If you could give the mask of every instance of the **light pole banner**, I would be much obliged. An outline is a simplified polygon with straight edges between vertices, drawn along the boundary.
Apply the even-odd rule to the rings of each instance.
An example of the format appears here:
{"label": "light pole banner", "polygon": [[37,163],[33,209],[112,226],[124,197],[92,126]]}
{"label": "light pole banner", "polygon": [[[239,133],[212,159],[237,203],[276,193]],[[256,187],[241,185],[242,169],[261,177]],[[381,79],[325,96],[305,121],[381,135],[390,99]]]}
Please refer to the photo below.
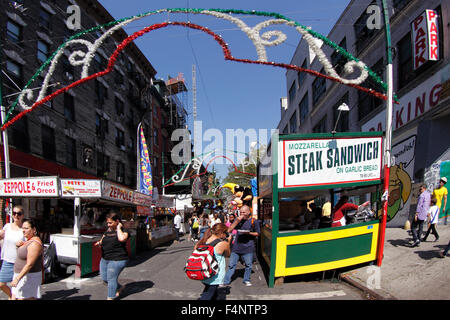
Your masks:
{"label": "light pole banner", "polygon": [[152,171],[150,163],[148,150],[143,130],[141,125],[140,132],[140,141],[139,145],[140,151],[139,149],[140,159],[140,182],[139,191],[144,194],[152,195]]}
{"label": "light pole banner", "polygon": [[342,137],[344,138],[326,139],[317,139],[285,140],[279,141],[279,153],[278,157],[279,165],[278,188],[284,188],[301,187],[363,182],[381,180],[383,147],[382,145],[383,137]]}

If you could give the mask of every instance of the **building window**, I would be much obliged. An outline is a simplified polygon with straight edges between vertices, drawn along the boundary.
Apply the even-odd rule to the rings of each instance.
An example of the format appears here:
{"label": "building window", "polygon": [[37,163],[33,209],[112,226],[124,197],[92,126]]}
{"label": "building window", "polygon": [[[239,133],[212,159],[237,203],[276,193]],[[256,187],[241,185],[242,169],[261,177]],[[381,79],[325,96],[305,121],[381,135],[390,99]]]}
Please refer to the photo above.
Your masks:
{"label": "building window", "polygon": [[293,103],[295,98],[296,92],[296,82],[294,81],[291,86],[289,90],[289,103]]}
{"label": "building window", "polygon": [[96,88],[97,104],[98,106],[102,106],[105,102],[105,101],[108,97],[108,91],[105,85],[103,84],[98,80],[96,80]]}
{"label": "building window", "polygon": [[290,133],[295,133],[297,130],[297,112],[296,110],[292,116],[291,116],[289,124],[290,129]]}
{"label": "building window", "polygon": [[67,57],[63,55],[61,58],[62,60],[63,74],[65,78],[71,81],[74,79],[74,65],[73,67]]}
{"label": "building window", "polygon": [[66,137],[66,143],[65,141],[66,149],[66,165],[71,168],[77,168],[77,158],[76,141],[70,137]]}
{"label": "building window", "polygon": [[[372,95],[365,92],[358,90],[358,117],[360,121],[367,116],[374,110],[378,108],[383,101],[380,99]],[[384,90],[381,85],[373,80],[369,76],[361,85],[362,87],[369,88],[375,90],[379,92],[383,92]],[[383,58],[376,62],[371,68],[382,80],[383,78],[384,67]]]}
{"label": "building window", "polygon": [[[331,62],[336,72],[336,73],[340,75],[346,62],[347,62],[346,58],[338,51],[336,50],[332,53],[331,58]],[[345,36],[342,41],[339,44],[340,47],[344,49],[347,49],[346,40]]]}
{"label": "building window", "polygon": [[94,72],[98,72],[103,71],[106,69],[107,65],[107,61],[104,57],[99,54],[96,54],[94,58]]}
{"label": "building window", "polygon": [[7,60],[6,63],[6,68],[8,72],[18,79],[22,80],[22,65],[19,64],[10,60]]}
{"label": "building window", "polygon": [[106,135],[109,131],[109,125],[108,120],[107,120],[96,113],[96,135],[102,138],[105,138]]}
{"label": "building window", "polygon": [[412,50],[411,33],[409,33],[401,39],[397,44],[398,56],[398,79],[399,89],[400,89],[410,82],[414,77]]}
{"label": "building window", "polygon": [[44,62],[48,59],[49,51],[49,45],[46,43],[40,40],[38,40],[37,43],[37,57],[39,61]]}
{"label": "building window", "polygon": [[[305,72],[298,72],[298,83],[299,89],[305,81],[306,79],[307,73]],[[307,67],[307,62],[305,58],[301,66],[302,69],[306,69]]]}
{"label": "building window", "polygon": [[154,129],[154,145],[158,145],[158,133],[157,129]]}
{"label": "building window", "polygon": [[[12,126],[7,130],[12,130],[10,137],[12,137],[12,145],[13,145],[19,150],[28,153],[30,150],[30,142],[28,130],[28,123],[27,116],[24,116],[15,122],[13,126]],[[13,116],[17,115],[18,113],[16,114],[14,111]]]}
{"label": "building window", "polygon": [[300,115],[300,125],[304,124],[305,121],[309,112],[309,101],[308,92],[306,92],[306,93],[301,101],[299,105]]}
{"label": "building window", "polygon": [[[336,132],[348,132],[349,130],[349,111],[339,111],[338,108],[340,105],[344,103],[348,105],[349,103],[349,97],[348,92],[344,94],[344,96],[333,106],[334,120],[334,124],[336,128]],[[339,116],[339,121],[337,122],[338,118]],[[339,115],[340,112],[340,117]]]}
{"label": "building window", "polygon": [[41,9],[39,15],[39,25],[44,28],[48,30],[50,29],[51,23],[51,14],[45,10],[43,9]]}
{"label": "building window", "polygon": [[104,155],[102,152],[98,151],[97,152],[97,176],[102,178],[106,178],[108,176],[110,168],[110,160],[109,156]]}
{"label": "building window", "polygon": [[116,133],[115,140],[116,146],[120,148],[125,146],[125,140],[124,131],[123,131],[118,128],[116,128]]}
{"label": "building window", "polygon": [[117,163],[116,169],[116,173],[117,181],[121,183],[125,182],[124,181],[125,171],[125,164],[119,161]]}
{"label": "building window", "polygon": [[56,161],[56,149],[55,138],[54,129],[48,126],[44,125],[42,125],[41,133],[42,141],[42,153],[44,158],[50,160]]}
{"label": "building window", "polygon": [[[363,12],[354,25],[355,39],[356,39],[355,43],[357,52],[358,54],[363,49],[369,44],[371,38],[375,35],[376,31],[376,29],[369,29],[367,26],[367,22],[370,16],[367,12],[367,7],[365,7]],[[374,2],[373,1],[371,5],[378,5]]]}
{"label": "building window", "polygon": [[327,118],[325,115],[313,128],[313,133],[324,133],[328,132],[327,129]]}
{"label": "building window", "polygon": [[410,2],[412,2],[412,0],[393,0],[393,5],[395,12],[396,13],[400,11],[402,9]]}
{"label": "building window", "polygon": [[[326,92],[326,79],[322,77],[318,77],[313,81],[312,85],[313,105],[317,105],[316,104],[324,93]],[[324,69],[322,68],[323,69],[319,72],[323,74],[324,73]]]}
{"label": "building window", "polygon": [[66,92],[65,94],[64,92],[64,114],[66,118],[72,121],[75,121],[75,114],[74,97]]}
{"label": "building window", "polygon": [[22,41],[22,26],[14,22],[9,20],[7,23],[7,39],[15,43]]}
{"label": "building window", "polygon": [[115,99],[115,103],[116,113],[119,115],[124,115],[124,102],[122,100],[117,97]]}

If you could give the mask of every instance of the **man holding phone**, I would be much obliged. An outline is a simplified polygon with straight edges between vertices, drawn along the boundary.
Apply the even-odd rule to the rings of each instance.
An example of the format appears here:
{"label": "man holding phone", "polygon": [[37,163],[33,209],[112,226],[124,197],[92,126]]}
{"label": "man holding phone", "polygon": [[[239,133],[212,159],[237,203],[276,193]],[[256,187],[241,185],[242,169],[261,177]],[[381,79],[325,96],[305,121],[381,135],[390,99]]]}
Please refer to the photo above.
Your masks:
{"label": "man holding phone", "polygon": [[244,280],[243,281],[246,286],[251,286],[250,278],[252,269],[253,260],[253,256],[255,248],[255,241],[260,232],[260,227],[258,222],[251,217],[251,209],[245,205],[239,209],[240,214],[228,228],[228,233],[231,233],[235,228],[237,231],[236,237],[230,257],[228,269],[224,279],[224,285],[229,285],[236,268],[237,263],[241,257],[245,264]]}

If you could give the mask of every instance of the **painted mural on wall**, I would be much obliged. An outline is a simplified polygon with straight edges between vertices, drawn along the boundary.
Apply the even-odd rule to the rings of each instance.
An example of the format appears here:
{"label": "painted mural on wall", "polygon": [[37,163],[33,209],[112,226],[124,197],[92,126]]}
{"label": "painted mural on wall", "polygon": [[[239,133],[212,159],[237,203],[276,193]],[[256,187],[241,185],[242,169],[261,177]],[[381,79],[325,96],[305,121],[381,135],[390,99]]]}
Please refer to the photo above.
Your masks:
{"label": "painted mural on wall", "polygon": [[416,135],[414,134],[393,145],[392,149],[392,153],[395,157],[395,165],[390,168],[389,196],[387,218],[387,226],[392,227],[403,227],[409,216],[410,207],[412,198],[412,179],[414,171],[414,166],[416,139]]}

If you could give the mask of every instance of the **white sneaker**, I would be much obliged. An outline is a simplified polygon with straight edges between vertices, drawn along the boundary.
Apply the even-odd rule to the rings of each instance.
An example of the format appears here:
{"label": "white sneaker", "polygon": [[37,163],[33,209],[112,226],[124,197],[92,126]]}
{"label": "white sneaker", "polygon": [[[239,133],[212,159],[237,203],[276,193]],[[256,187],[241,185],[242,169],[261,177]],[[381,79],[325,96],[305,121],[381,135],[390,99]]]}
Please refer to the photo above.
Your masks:
{"label": "white sneaker", "polygon": [[244,285],[247,286],[252,286],[252,283],[249,281],[244,281]]}

